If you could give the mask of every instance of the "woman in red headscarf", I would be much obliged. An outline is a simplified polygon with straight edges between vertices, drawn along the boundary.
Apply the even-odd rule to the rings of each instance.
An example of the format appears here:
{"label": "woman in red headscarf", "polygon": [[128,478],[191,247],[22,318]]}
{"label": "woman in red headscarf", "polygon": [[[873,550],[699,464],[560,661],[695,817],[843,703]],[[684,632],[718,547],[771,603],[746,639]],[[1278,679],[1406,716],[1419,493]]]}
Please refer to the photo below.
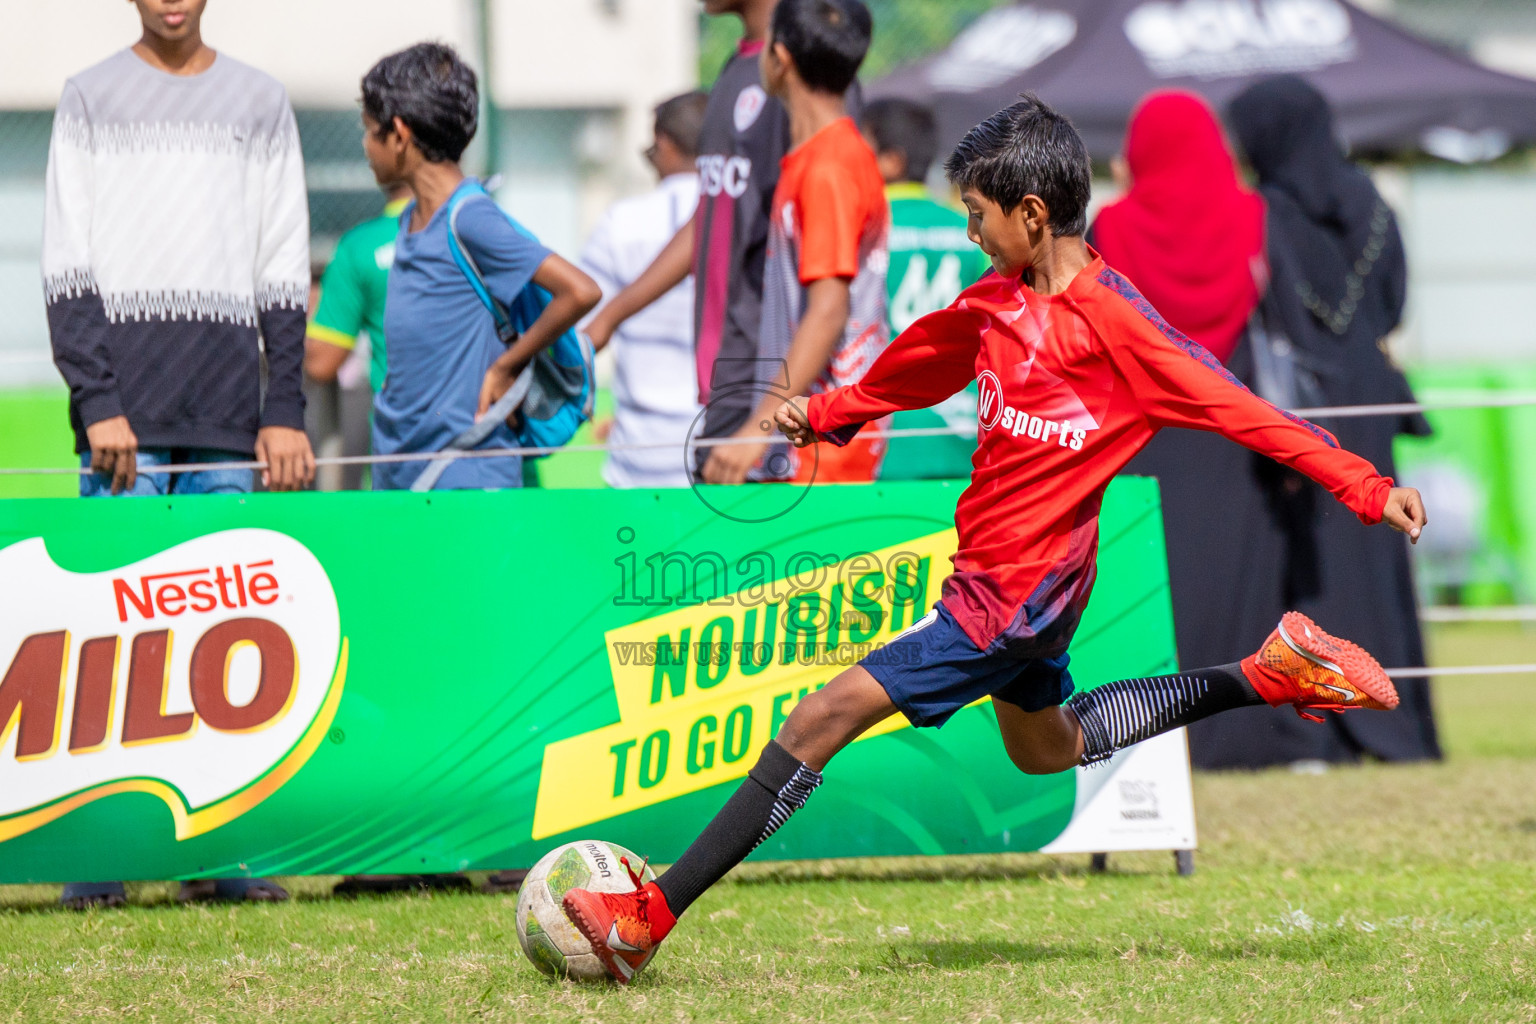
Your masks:
{"label": "woman in red headscarf", "polygon": [[1090,239],[1107,263],[1128,277],[1170,324],[1204,346],[1225,363],[1230,359],[1258,302],[1264,282],[1264,203],[1257,193],[1241,185],[1234,158],[1215,115],[1201,98],[1188,92],[1168,91],[1148,95],[1133,113],[1127,134],[1123,162],[1117,161],[1117,177],[1129,176],[1127,194],[1098,213]]}
{"label": "woman in red headscarf", "polygon": [[[1100,212],[1088,237],[1108,264],[1128,277],[1170,324],[1207,348],[1240,379],[1251,379],[1253,362],[1246,329],[1265,285],[1265,203],[1255,192],[1243,187],[1219,123],[1203,100],[1189,93],[1163,92],[1147,97],[1132,116],[1119,175],[1130,177],[1125,196]],[[1190,431],[1162,431],[1128,467],[1126,472],[1160,479],[1176,640],[1181,664],[1226,664],[1264,635],[1264,623],[1283,612],[1286,586],[1274,566],[1287,564],[1286,537],[1270,509],[1275,465],[1213,435]]]}

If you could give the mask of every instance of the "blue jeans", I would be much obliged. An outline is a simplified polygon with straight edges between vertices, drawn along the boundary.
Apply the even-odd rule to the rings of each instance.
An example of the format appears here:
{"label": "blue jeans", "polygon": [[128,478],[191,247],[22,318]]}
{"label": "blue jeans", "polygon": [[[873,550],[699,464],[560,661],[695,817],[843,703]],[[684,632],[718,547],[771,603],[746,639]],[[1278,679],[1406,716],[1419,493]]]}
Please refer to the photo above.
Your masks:
{"label": "blue jeans", "polygon": [[[137,451],[138,475],[133,486],[117,496],[181,496],[197,494],[236,494],[251,493],[254,483],[254,472],[250,470],[222,470],[171,474],[145,472],[152,467],[181,464],[236,462],[253,461],[250,454],[214,449],[148,447]],[[112,476],[97,473],[81,476],[80,493],[82,497],[112,496]],[[87,452],[81,454],[81,466],[90,467],[91,455]]]}

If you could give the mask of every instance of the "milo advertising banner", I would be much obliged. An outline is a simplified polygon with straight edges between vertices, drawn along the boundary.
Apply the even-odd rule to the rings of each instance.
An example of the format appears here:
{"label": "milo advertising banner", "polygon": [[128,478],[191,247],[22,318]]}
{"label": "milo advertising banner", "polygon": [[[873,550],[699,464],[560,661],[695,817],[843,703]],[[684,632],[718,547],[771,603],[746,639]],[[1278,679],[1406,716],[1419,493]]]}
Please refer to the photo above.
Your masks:
{"label": "milo advertising banner", "polygon": [[[0,501],[0,882],[263,874],[436,872],[528,866],[552,846],[584,836],[615,840],[663,862],[673,859],[725,799],[799,700],[927,613],[949,568],[958,484],[933,482],[852,487],[764,487],[665,492],[571,491],[262,495],[104,501]],[[987,702],[961,711],[941,730],[914,730],[898,715],[838,756],[814,800],[754,855],[775,858],[1193,847],[1194,827],[1182,733],[1141,745],[1102,768],[1043,777],[1021,776],[1004,755]],[[1098,588],[1071,654],[1078,686],[1171,670],[1174,654],[1156,484],[1136,478],[1117,480],[1104,503]]]}

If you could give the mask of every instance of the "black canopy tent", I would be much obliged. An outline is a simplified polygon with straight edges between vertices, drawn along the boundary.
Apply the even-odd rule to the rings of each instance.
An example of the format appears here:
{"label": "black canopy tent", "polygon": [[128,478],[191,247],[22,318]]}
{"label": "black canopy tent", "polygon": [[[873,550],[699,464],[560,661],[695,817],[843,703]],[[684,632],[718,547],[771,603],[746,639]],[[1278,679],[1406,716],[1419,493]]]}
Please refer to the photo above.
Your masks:
{"label": "black canopy tent", "polygon": [[1339,0],[1030,0],[993,9],[968,27],[945,50],[876,81],[866,91],[871,97],[902,96],[934,105],[947,146],[975,124],[1030,90],[1072,118],[1096,160],[1118,153],[1129,115],[1141,97],[1156,89],[1185,88],[1202,94],[1219,109],[1251,82],[1281,72],[1306,76],[1335,106],[1341,138],[1356,154],[1422,152],[1464,162],[1494,158],[1513,146],[1536,142],[1536,82],[1492,71]]}

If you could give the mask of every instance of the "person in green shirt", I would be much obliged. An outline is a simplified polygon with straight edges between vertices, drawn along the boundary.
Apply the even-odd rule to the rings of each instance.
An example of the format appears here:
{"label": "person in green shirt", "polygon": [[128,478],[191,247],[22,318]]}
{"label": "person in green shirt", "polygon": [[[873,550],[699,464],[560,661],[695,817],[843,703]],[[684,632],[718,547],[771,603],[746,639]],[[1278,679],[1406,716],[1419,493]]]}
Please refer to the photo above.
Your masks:
{"label": "person in green shirt", "polygon": [[[316,420],[310,430],[317,450],[321,439],[313,437],[314,433],[342,435],[341,455],[363,455],[369,452],[372,393],[382,388],[386,370],[386,350],[383,323],[387,278],[392,264],[399,216],[411,196],[407,187],[399,186],[387,190],[388,201],[381,216],[353,227],[341,237],[318,285],[319,301],[310,303],[312,316],[307,329],[305,365],[306,388]],[[369,366],[367,390],[359,386],[342,367],[356,352],[359,337],[365,333]],[[365,467],[348,465],[341,469],[341,488],[361,489]]]}
{"label": "person in green shirt", "polygon": [[[924,184],[938,151],[938,131],[931,109],[904,99],[883,99],[867,103],[860,118],[861,130],[877,157],[891,213],[887,283],[889,315],[893,337],[925,314],[946,306],[991,268],[988,258],[967,236],[967,216],[961,209],[939,201]],[[967,389],[931,409],[896,413],[892,429],[951,427],[967,431],[962,435],[893,439],[881,470],[881,480],[969,478],[975,445],[976,387],[974,381]]]}
{"label": "person in green shirt", "polygon": [[370,348],[369,386],[376,392],[383,387],[386,365],[386,350],[383,327],[386,286],[399,227],[399,216],[410,199],[409,189],[401,184],[388,189],[388,201],[381,216],[353,227],[340,237],[331,261],[322,278],[319,304],[308,325],[305,370],[311,379],[325,384],[336,380],[339,369],[354,350],[360,333],[367,332]]}

